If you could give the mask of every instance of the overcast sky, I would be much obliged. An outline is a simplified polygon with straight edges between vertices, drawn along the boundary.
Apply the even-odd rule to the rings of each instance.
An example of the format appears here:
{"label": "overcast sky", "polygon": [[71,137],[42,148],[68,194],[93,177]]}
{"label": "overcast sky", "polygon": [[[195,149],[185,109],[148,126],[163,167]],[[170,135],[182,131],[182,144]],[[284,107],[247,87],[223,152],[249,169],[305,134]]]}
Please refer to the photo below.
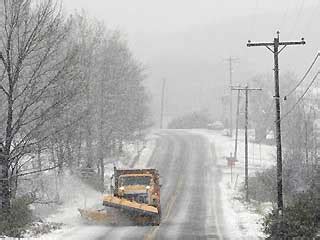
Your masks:
{"label": "overcast sky", "polygon": [[[163,77],[168,78],[168,114],[183,112],[209,107],[207,103],[213,102],[213,91],[218,95],[223,91],[216,89],[220,82],[228,82],[228,68],[223,59],[231,55],[240,59],[234,71],[234,76],[238,81],[246,79],[258,73],[272,73],[272,56],[264,50],[258,49],[248,49],[245,45],[249,38],[254,41],[272,41],[277,29],[281,30],[281,38],[288,40],[298,40],[302,37],[306,38],[307,44],[303,49],[298,47],[287,49],[281,57],[280,63],[281,71],[293,71],[300,77],[319,49],[319,29],[318,25],[320,13],[320,0],[158,0],[62,0],[68,13],[75,9],[85,9],[88,14],[104,21],[109,28],[117,28],[126,34],[130,46],[137,58],[148,66],[149,83],[154,99],[155,105],[158,105],[161,81]],[[198,95],[195,99],[190,100],[190,95]]]}
{"label": "overcast sky", "polygon": [[[287,12],[294,11],[298,13],[307,7],[318,4],[319,0],[240,0],[156,0],[64,0],[64,4],[69,10],[76,9],[85,9],[93,15],[101,19],[111,26],[117,26],[124,29],[128,32],[140,31],[148,29],[149,32],[163,30],[167,31],[181,29],[185,28],[191,25],[199,24],[218,23],[227,19],[236,16],[252,15],[269,12],[278,12],[283,13],[284,19]],[[286,19],[292,21],[293,19]]]}

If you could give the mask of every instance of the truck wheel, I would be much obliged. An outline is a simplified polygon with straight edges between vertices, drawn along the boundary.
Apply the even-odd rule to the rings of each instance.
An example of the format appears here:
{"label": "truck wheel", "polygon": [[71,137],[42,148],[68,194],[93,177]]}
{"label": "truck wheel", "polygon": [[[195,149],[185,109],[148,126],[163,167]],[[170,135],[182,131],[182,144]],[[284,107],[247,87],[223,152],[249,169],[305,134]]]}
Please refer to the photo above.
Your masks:
{"label": "truck wheel", "polygon": [[154,217],[152,225],[155,226],[159,226],[161,221],[161,217],[159,216],[155,216],[157,217]]}

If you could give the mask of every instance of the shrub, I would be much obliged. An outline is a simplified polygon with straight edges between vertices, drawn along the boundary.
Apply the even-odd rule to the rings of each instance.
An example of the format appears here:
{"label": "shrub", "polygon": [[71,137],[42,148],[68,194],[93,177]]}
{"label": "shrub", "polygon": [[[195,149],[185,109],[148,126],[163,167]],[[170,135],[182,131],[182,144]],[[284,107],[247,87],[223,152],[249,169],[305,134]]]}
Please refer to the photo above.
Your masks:
{"label": "shrub", "polygon": [[[248,181],[249,187],[249,198],[260,202],[274,202],[276,199],[276,172],[274,168],[270,168],[272,169],[267,169],[262,172],[258,172],[254,175],[256,176],[249,177]],[[244,193],[245,193],[245,191],[244,187],[240,190]]]}
{"label": "shrub", "polygon": [[[277,195],[277,178],[276,167],[271,167],[273,168],[266,169],[261,172],[256,172],[254,176],[250,176],[248,180],[249,182],[249,198],[261,202],[271,202],[275,203]],[[311,190],[311,184],[312,180],[310,176],[308,176],[308,171],[307,167],[302,166],[298,167],[286,163],[283,168],[283,193],[285,197],[286,202],[289,203],[295,200],[296,197],[299,193]],[[244,194],[245,190],[246,189],[242,188],[241,190]]]}
{"label": "shrub", "polygon": [[33,217],[31,209],[29,208],[30,200],[29,202],[30,199],[26,197],[22,197],[20,198],[14,199],[12,202],[11,208],[8,214],[1,214],[0,212],[0,234],[3,234],[12,237],[21,237],[21,236],[25,229],[26,225],[30,223],[31,222]]}
{"label": "shrub", "polygon": [[264,219],[263,225],[264,229],[263,228],[264,233],[268,236],[267,239],[314,239],[319,229],[320,213],[319,203],[316,202],[310,193],[303,193],[298,196],[290,205],[284,208],[283,215],[279,216],[276,209],[273,209]]}

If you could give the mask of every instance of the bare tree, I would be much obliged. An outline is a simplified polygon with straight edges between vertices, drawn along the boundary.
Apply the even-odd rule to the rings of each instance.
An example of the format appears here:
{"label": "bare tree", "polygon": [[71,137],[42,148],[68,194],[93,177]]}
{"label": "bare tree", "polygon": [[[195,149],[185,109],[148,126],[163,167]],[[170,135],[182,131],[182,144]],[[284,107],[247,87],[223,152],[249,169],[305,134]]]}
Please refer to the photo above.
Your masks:
{"label": "bare tree", "polygon": [[75,93],[75,83],[77,75],[74,67],[77,60],[77,49],[68,46],[68,34],[70,25],[66,23],[57,4],[50,0],[36,2],[31,0],[3,0],[0,18],[0,29],[1,39],[0,48],[1,52],[0,59],[2,63],[0,67],[1,75],[0,89],[6,101],[4,117],[1,128],[4,132],[4,153],[8,156],[7,160],[0,163],[3,170],[0,175],[1,183],[0,195],[3,204],[2,208],[7,210],[10,206],[10,181],[20,175],[25,175],[33,169],[21,170],[21,159],[27,154],[32,152],[53,133],[49,129],[45,129],[47,122],[61,112]]}
{"label": "bare tree", "polygon": [[110,157],[110,150],[116,141],[119,154],[122,150],[123,141],[133,141],[142,135],[142,130],[148,127],[148,106],[147,108],[148,99],[146,92],[143,86],[143,81],[145,78],[144,69],[141,64],[134,59],[124,40],[119,32],[109,32],[102,44],[100,61],[99,65],[100,71],[96,88],[96,99],[97,113],[99,122],[97,123],[99,136],[98,138],[97,153],[101,174],[101,180],[102,186],[104,179],[104,161],[106,157]]}
{"label": "bare tree", "polygon": [[[77,50],[77,60],[73,65],[73,69],[77,74],[78,78],[75,84],[80,90],[70,103],[65,106],[46,122],[45,129],[50,129],[51,134],[48,141],[42,142],[42,152],[50,148],[51,162],[58,166],[58,174],[62,174],[66,166],[72,174],[76,169],[82,172],[88,172],[99,175],[100,186],[103,190],[105,161],[111,154],[111,147],[117,145],[119,149],[125,141],[134,141],[139,138],[143,138],[144,129],[149,126],[148,117],[148,98],[142,82],[145,78],[144,69],[140,63],[134,59],[126,43],[119,32],[106,29],[102,23],[87,17],[84,12],[74,14],[71,18],[71,27],[69,39],[71,43]],[[63,89],[72,89],[63,81],[55,91],[60,94]],[[42,162],[42,168],[48,167],[48,162]],[[61,129],[62,125],[67,127]]]}

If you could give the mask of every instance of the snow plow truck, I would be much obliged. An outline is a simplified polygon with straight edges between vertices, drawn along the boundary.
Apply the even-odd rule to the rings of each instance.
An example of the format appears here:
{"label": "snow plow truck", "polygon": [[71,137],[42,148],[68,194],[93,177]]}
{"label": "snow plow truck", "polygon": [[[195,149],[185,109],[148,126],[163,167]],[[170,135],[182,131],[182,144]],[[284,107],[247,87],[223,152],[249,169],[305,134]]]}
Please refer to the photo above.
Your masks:
{"label": "snow plow truck", "polygon": [[114,224],[119,224],[122,222],[121,218],[127,218],[129,221],[139,225],[159,225],[161,220],[160,190],[159,175],[158,171],[155,169],[133,169],[121,170],[114,168],[114,173],[111,178],[112,182],[110,189],[112,194],[103,196],[102,204],[106,207],[100,210],[79,209],[81,215],[87,219],[100,222],[104,222]]}

